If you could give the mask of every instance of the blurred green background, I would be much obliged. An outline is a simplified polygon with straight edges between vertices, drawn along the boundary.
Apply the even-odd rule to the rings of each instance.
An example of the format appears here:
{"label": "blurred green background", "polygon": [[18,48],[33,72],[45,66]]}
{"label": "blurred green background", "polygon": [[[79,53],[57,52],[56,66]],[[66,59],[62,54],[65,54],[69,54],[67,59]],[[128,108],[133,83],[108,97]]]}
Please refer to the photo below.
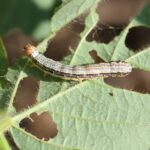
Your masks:
{"label": "blurred green background", "polygon": [[61,0],[0,0],[0,35],[2,36],[7,33],[12,29],[18,28],[22,30],[25,34],[30,35],[34,38],[38,40],[40,40],[47,36],[49,32],[49,21],[51,17],[55,11],[55,7],[56,8],[61,4]]}

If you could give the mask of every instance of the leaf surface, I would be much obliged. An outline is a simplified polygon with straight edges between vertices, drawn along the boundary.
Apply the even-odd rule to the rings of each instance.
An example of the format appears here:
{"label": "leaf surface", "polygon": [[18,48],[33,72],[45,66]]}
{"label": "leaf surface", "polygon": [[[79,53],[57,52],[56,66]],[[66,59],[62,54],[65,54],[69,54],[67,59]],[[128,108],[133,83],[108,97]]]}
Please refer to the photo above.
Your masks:
{"label": "leaf surface", "polygon": [[120,89],[115,89],[104,84],[98,81],[87,81],[73,87],[66,91],[58,94],[51,98],[46,100],[38,105],[25,112],[14,118],[16,121],[28,115],[33,112],[40,112],[47,111],[50,113],[57,124],[58,133],[57,137],[47,142],[43,142],[35,138],[24,131],[18,127],[14,126],[11,130],[15,140],[19,145],[20,149],[29,149],[32,145],[33,149],[41,150],[43,146],[43,149],[55,149],[59,150],[76,149],[94,150],[101,149],[114,149],[118,150],[123,149],[129,149],[131,150],[136,149],[140,150],[147,149],[150,145],[149,143],[150,137],[149,133],[150,129],[149,123],[150,119],[149,111],[150,103],[150,96],[147,94],[141,94],[134,92],[124,90]]}
{"label": "leaf surface", "polygon": [[[21,150],[35,149],[36,150],[99,150],[103,149],[110,150],[148,150],[150,146],[150,124],[150,94],[143,94],[127,90],[119,89],[110,86],[104,83],[103,80],[98,79],[93,81],[85,81],[76,85],[74,82],[69,82],[49,76],[45,77],[43,73],[35,68],[32,68],[26,59],[21,59],[14,68],[10,69],[9,70],[6,76],[7,80],[12,84],[8,92],[7,104],[9,104],[6,110],[7,112],[6,121],[0,120],[3,123],[8,123],[10,118],[10,131],[16,143]],[[130,24],[123,30],[121,34],[108,44],[89,42],[85,39],[88,35],[97,24],[100,18],[96,12],[96,8],[100,1],[71,0],[69,1],[64,1],[63,7],[58,10],[51,21],[51,35],[43,42],[38,46],[41,52],[45,50],[47,41],[53,37],[55,33],[72,20],[79,16],[87,9],[89,9],[89,13],[85,20],[85,30],[80,34],[81,39],[73,56],[67,59],[68,64],[74,65],[89,64],[94,62],[89,53],[93,48],[98,54],[98,55],[106,61],[117,60],[123,60],[128,62],[133,65],[133,67],[150,71],[150,59],[148,59],[150,54],[150,49],[148,48],[138,53],[134,53],[125,46],[125,41],[128,31],[131,27],[143,24],[149,25],[140,19],[141,18],[149,17],[149,15],[145,16],[145,14],[148,10],[150,2],[145,8],[139,16],[132,20]],[[30,116],[30,114],[35,112],[38,114],[45,112],[49,112],[57,125],[58,133],[56,137],[46,142],[37,138],[19,127],[19,122],[23,119]],[[13,108],[12,103],[20,81],[26,76],[31,74],[41,79],[37,100],[37,104],[32,107],[21,112],[16,113]],[[5,101],[6,97],[0,96],[0,100]],[[68,18],[67,13],[71,14]],[[74,10],[70,11],[73,6]]]}

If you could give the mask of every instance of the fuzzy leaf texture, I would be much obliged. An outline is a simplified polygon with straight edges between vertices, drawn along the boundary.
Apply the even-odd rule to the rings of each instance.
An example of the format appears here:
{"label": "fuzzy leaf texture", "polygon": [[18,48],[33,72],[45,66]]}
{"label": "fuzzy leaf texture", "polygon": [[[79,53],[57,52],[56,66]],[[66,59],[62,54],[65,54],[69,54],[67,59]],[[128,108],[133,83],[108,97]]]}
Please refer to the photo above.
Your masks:
{"label": "fuzzy leaf texture", "polygon": [[[35,68],[31,68],[30,64],[27,59],[21,59],[13,68],[9,68],[6,78],[11,84],[7,90],[3,89],[0,95],[0,103],[4,102],[5,111],[0,107],[4,114],[2,118],[0,118],[0,130],[4,130],[7,126],[9,128],[14,140],[19,148],[22,150],[27,150],[32,148],[32,150],[114,150],[148,150],[150,147],[150,95],[127,90],[119,89],[110,86],[104,83],[102,79],[98,79],[93,81],[86,81],[76,84],[49,76],[45,77],[43,73]],[[89,51],[96,50],[97,54],[106,61],[112,61],[123,60],[128,62],[135,68],[150,71],[150,49],[148,48],[139,53],[135,53],[125,46],[125,40],[130,28],[136,26],[145,25],[149,28],[150,4],[149,2],[142,12],[130,22],[128,26],[113,40],[108,44],[89,42],[85,39],[101,19],[96,12],[97,5],[102,1],[98,0],[64,0],[61,8],[56,12],[51,20],[50,27],[51,31],[49,37],[42,42],[38,47],[41,52],[46,51],[47,42],[55,36],[55,33],[71,21],[83,13],[88,9],[89,12],[85,20],[85,26],[84,30],[80,35],[81,39],[72,57],[68,57],[66,60],[68,64],[73,65],[87,64],[94,63],[93,59],[89,56]],[[40,140],[23,129],[19,127],[19,122],[26,117],[35,112],[39,114],[46,111],[49,112],[57,125],[58,133],[56,137],[47,141]],[[16,113],[12,105],[20,81],[29,75],[33,75],[41,80],[36,104],[30,108],[20,112]]]}
{"label": "fuzzy leaf texture", "polygon": [[5,48],[1,39],[0,40],[0,77],[4,76],[6,74],[8,65],[8,61],[6,52]]}

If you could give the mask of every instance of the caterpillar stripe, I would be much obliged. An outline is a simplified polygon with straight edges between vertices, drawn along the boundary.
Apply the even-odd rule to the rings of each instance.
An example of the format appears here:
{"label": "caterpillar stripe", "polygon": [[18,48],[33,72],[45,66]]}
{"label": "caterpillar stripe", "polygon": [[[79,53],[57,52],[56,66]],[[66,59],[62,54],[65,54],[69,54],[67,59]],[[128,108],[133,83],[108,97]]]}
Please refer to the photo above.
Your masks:
{"label": "caterpillar stripe", "polygon": [[42,54],[38,52],[34,46],[27,44],[24,48],[25,55],[29,56],[36,65],[37,66],[44,71],[53,74],[62,78],[70,79],[74,80],[79,79],[87,79],[101,77],[109,77],[109,76],[113,77],[118,76],[120,77],[128,75],[132,70],[132,69],[131,65],[125,62],[118,62],[102,63],[89,65],[83,66],[73,66],[65,65],[46,57]]}

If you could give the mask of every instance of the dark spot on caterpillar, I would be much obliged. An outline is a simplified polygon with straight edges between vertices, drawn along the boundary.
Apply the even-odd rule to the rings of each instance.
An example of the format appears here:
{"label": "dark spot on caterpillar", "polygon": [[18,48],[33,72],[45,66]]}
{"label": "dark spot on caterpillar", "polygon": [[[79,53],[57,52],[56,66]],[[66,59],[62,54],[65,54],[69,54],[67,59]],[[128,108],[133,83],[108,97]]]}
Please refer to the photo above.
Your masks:
{"label": "dark spot on caterpillar", "polygon": [[110,96],[113,96],[113,93],[109,93]]}
{"label": "dark spot on caterpillar", "polygon": [[20,123],[20,127],[24,129],[25,129],[25,131],[30,133],[40,139],[45,139],[43,140],[47,141],[51,138],[54,138],[57,134],[58,130],[57,132],[57,127],[53,120],[52,119],[49,113],[47,112],[43,112],[43,113],[39,115],[36,113],[32,113],[30,116],[31,119],[27,118],[23,119]]}
{"label": "dark spot on caterpillar", "polygon": [[126,46],[128,47],[135,52],[138,52],[144,48],[148,47],[150,44],[150,28],[143,26],[136,26],[138,27],[134,27],[130,29],[125,41]]}
{"label": "dark spot on caterpillar", "polygon": [[93,50],[89,52],[90,55],[94,61],[94,63],[98,63],[105,62],[101,57],[100,59],[100,55],[99,57],[96,50]]}

